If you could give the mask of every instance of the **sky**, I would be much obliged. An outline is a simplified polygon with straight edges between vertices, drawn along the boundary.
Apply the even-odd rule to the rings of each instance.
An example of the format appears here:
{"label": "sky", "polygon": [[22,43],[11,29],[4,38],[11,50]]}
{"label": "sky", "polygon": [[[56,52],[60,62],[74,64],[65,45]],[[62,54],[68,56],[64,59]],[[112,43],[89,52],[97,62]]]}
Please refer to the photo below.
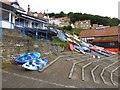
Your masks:
{"label": "sky", "polygon": [[[22,6],[27,12],[27,8],[28,4],[30,5],[31,9],[31,11],[36,12],[44,12],[44,9],[46,13],[48,9],[48,13],[52,13],[52,12],[56,13],[60,13],[62,11],[67,14],[67,13],[71,12],[75,12],[73,13],[78,12],[85,13],[94,15],[107,16],[112,18],[116,17],[114,18],[118,18],[118,3],[120,0],[18,0],[18,1],[21,7]],[[11,1],[16,1],[14,0],[8,0]]]}

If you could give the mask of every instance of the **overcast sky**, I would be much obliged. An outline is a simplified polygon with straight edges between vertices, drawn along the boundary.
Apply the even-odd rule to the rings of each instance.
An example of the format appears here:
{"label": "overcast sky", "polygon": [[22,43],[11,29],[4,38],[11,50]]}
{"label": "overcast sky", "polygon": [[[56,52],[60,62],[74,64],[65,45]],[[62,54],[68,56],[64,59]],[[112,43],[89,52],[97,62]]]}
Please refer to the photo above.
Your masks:
{"label": "overcast sky", "polygon": [[[90,14],[104,16],[113,17],[111,18],[116,17],[117,19],[118,15],[118,3],[120,0],[18,0],[18,1],[21,7],[22,6],[27,12],[27,8],[28,4],[30,5],[31,9],[31,11],[36,12],[36,11],[39,12],[44,12],[44,10],[47,11],[48,9],[48,13],[55,12],[53,13],[58,13],[62,11],[65,13],[72,12],[78,12]],[[9,0],[12,1],[16,1],[14,0]]]}

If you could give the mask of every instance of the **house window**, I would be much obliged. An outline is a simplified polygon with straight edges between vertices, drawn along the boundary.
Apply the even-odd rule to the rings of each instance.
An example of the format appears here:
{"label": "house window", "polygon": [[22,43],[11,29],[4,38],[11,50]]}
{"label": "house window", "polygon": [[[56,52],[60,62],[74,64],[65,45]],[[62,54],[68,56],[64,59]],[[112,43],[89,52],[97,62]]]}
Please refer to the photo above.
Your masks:
{"label": "house window", "polygon": [[2,11],[2,20],[6,20],[9,21],[9,12],[5,11]]}
{"label": "house window", "polygon": [[20,18],[20,25],[24,26],[24,19]]}
{"label": "house window", "polygon": [[34,22],[32,22],[32,28],[34,28]]}
{"label": "house window", "polygon": [[86,27],[91,27],[88,25],[86,25]]}
{"label": "house window", "polygon": [[36,21],[35,23],[35,27],[37,28],[38,27],[38,23]]}

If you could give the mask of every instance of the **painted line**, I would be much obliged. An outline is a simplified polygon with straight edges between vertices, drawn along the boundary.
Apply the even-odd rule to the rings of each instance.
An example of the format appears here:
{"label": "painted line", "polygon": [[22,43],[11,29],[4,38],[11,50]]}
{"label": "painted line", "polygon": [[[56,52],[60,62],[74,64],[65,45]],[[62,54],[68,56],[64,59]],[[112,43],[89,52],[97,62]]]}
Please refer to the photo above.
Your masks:
{"label": "painted line", "polygon": [[69,55],[63,55],[56,58],[56,59],[52,61],[48,64],[41,70],[38,71],[41,72],[50,66],[61,58],[64,57],[71,56]]}
{"label": "painted line", "polygon": [[91,72],[93,79],[94,83],[96,83],[96,81],[94,73],[94,71],[100,66],[98,65],[94,67],[91,71]]}
{"label": "painted line", "polygon": [[76,57],[74,58],[70,58],[66,59],[66,61],[75,60],[80,59],[80,57]]}
{"label": "painted line", "polygon": [[75,62],[74,62],[70,71],[68,78],[71,79],[73,75],[75,66],[79,63],[86,61],[87,60],[81,60],[83,61]]}
{"label": "painted line", "polygon": [[74,70],[76,63],[77,62],[73,63],[72,68],[71,67],[70,73],[68,77],[70,80],[72,78]]}
{"label": "painted line", "polygon": [[91,64],[93,63],[91,62],[83,66],[82,67],[82,79],[84,82],[85,78],[85,68]]}
{"label": "painted line", "polygon": [[107,84],[103,76],[103,72],[104,73],[106,69],[115,64],[119,62],[120,61],[117,61],[105,67],[102,71],[100,75],[105,85],[106,84]]}
{"label": "painted line", "polygon": [[8,73],[6,74],[12,75],[23,78],[28,79],[29,79],[41,82],[54,85],[68,88],[77,88],[79,87],[68,85],[64,85],[59,83],[55,83],[53,82],[47,81],[40,79],[38,79],[26,76],[15,73],[11,73],[7,71],[1,71],[4,73]]}
{"label": "painted line", "polygon": [[[97,60],[90,62],[82,67],[82,79],[84,82],[85,78],[85,68],[91,64],[97,62],[101,61],[108,58],[109,57],[105,57],[105,58],[98,60]],[[88,58],[90,59],[87,59],[88,62],[91,58]]]}
{"label": "painted line", "polygon": [[116,85],[113,79],[113,74],[119,67],[120,69],[120,65],[117,67],[113,70],[112,69],[111,76],[111,82],[114,84],[112,85]]}
{"label": "painted line", "polygon": [[87,64],[83,66],[82,67],[82,79],[84,82],[85,78],[85,68],[91,64],[97,62],[101,61],[110,57],[105,57],[105,58],[98,60],[90,62]]}

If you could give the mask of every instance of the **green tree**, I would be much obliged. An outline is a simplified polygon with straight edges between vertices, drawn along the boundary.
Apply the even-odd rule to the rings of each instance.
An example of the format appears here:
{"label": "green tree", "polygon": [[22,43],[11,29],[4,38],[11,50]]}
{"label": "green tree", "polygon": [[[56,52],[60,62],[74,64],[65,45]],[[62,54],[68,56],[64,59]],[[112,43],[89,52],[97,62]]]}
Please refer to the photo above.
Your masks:
{"label": "green tree", "polygon": [[52,13],[48,15],[51,17],[53,16],[57,18],[58,18],[66,16],[70,18],[70,22],[69,20],[70,23],[75,23],[75,21],[84,20],[91,20],[91,25],[94,24],[108,25],[113,26],[117,26],[120,22],[120,20],[117,18],[104,17],[102,16],[89,14],[83,13],[85,14],[80,13],[76,13],[70,12],[67,14],[65,14],[62,10],[61,12],[56,14]]}

